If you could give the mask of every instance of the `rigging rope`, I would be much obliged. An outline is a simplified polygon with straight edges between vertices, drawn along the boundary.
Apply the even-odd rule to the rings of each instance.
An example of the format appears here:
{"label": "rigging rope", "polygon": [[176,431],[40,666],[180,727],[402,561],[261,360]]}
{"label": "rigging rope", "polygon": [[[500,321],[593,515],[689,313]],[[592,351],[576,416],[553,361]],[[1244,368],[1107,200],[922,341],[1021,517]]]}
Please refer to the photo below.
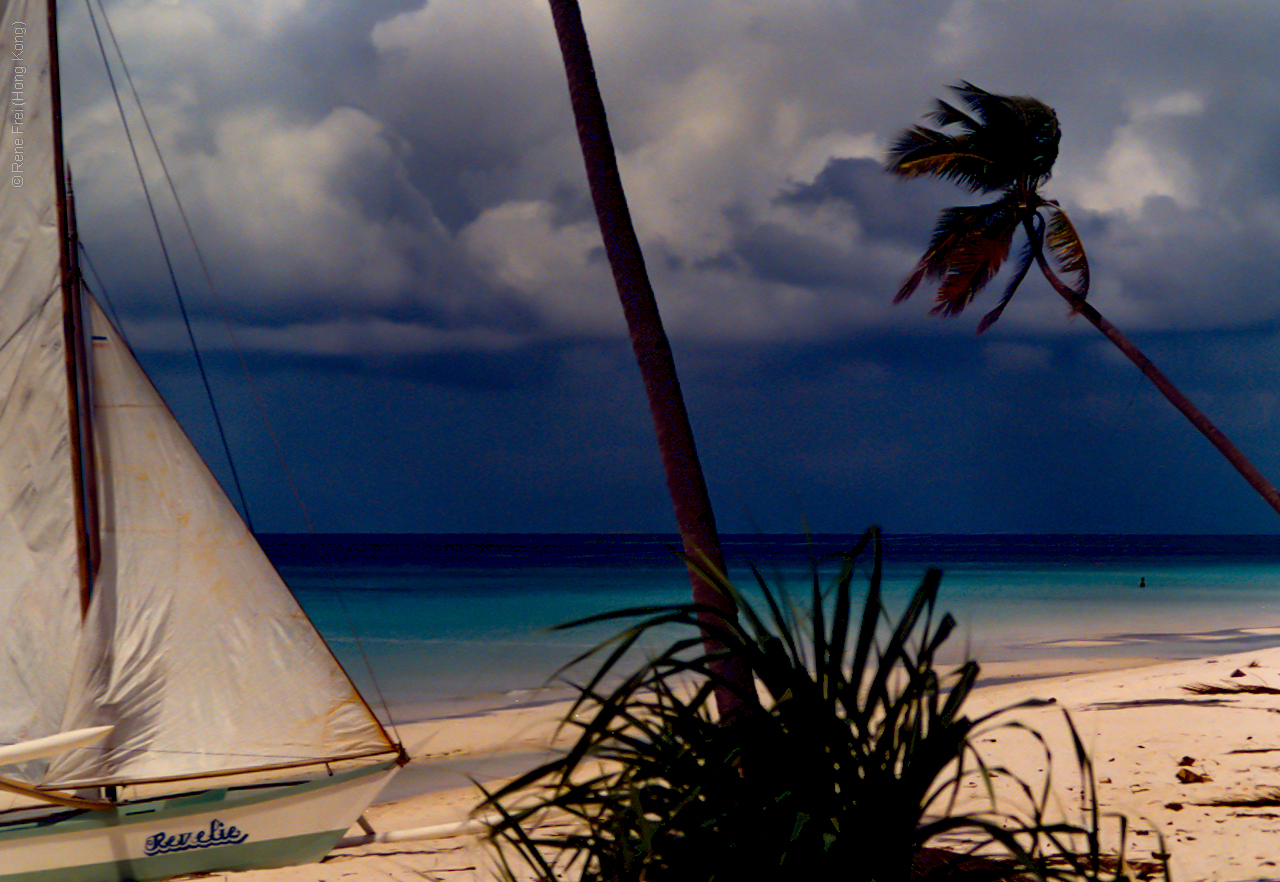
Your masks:
{"label": "rigging rope", "polygon": [[77,240],[78,256],[78,263],[88,270],[88,275],[92,276],[93,283],[82,273],[82,284],[93,294],[94,298],[103,308],[110,322],[119,330],[122,326],[120,319],[106,286],[91,259],[90,255],[81,242]]}
{"label": "rigging rope", "polygon": [[[253,531],[252,519],[226,435],[221,416],[191,324],[189,315],[162,231],[153,199],[143,171],[142,165],[108,59],[92,3],[87,0],[86,5],[111,89],[143,191],[157,239],[193,354],[235,488],[248,528]],[[142,117],[158,157],[159,149],[149,122],[144,113]],[[121,55],[120,60],[136,102],[138,97]],[[168,171],[161,156],[160,162],[168,180]],[[117,54],[120,47],[116,44]]]}
{"label": "rigging rope", "polygon": [[[214,398],[192,330],[155,210],[107,55],[91,0],[85,0],[99,49],[144,192],[155,229],[211,408],[248,528],[253,531],[249,510]],[[135,104],[190,243],[244,376],[251,377],[244,354],[219,296],[217,287],[179,195],[173,178],[147,115],[102,1],[98,0],[102,21]],[[306,531],[323,559],[324,554],[308,509],[284,454],[284,448],[274,430],[256,385],[249,381],[248,386],[260,418],[282,468],[283,474],[306,525]],[[389,706],[344,596],[335,589],[335,595],[352,634],[358,653],[385,715],[388,727],[395,733],[397,742],[402,743]]]}

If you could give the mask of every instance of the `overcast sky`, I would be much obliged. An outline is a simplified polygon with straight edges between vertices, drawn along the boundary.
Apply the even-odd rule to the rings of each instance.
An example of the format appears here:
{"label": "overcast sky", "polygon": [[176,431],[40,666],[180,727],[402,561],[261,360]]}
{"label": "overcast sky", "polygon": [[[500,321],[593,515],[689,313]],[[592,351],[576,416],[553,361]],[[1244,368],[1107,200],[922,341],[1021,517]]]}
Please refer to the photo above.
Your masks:
{"label": "overcast sky", "polygon": [[[888,0],[581,0],[632,209],[676,355],[722,530],[856,532],[875,521],[891,532],[1280,532],[1280,519],[1084,320],[1075,320],[1041,280],[1030,278],[1000,322],[979,338],[974,328],[999,291],[955,321],[928,315],[931,291],[895,307],[891,298],[925,246],[938,210],[967,197],[947,184],[895,181],[881,170],[886,146],[962,78],[996,92],[1035,96],[1056,109],[1064,132],[1056,173],[1045,189],[1076,221],[1092,262],[1094,304],[1124,330],[1275,480],[1280,473],[1280,5],[1236,2],[1039,2]],[[120,0],[106,8],[217,285],[219,308],[178,236],[174,258],[258,529],[341,531],[663,531],[673,527],[649,420],[589,201],[557,48],[545,0]],[[132,344],[222,475],[208,417],[83,6],[64,10],[68,138],[85,247]],[[179,231],[170,203],[160,203],[162,220]]]}

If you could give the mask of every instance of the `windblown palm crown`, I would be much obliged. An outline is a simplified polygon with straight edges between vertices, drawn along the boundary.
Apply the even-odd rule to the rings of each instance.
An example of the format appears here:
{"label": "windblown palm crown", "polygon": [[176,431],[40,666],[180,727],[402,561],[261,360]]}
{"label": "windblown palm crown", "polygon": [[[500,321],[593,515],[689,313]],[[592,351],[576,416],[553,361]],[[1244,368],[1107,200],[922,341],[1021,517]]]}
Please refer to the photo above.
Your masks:
{"label": "windblown palm crown", "polygon": [[[935,313],[958,315],[1001,269],[1020,229],[1027,237],[1001,301],[981,320],[978,330],[983,331],[999,317],[1034,260],[1057,291],[1075,305],[1087,295],[1089,276],[1083,245],[1069,219],[1055,202],[1042,198],[1037,189],[1048,180],[1057,157],[1060,131],[1055,111],[1036,99],[995,95],[964,81],[953,88],[962,99],[959,106],[940,100],[929,119],[937,128],[916,125],[902,134],[890,149],[888,170],[903,177],[935,175],[979,193],[1000,193],[995,202],[944,209],[921,261],[898,292],[895,302],[909,297],[925,279],[939,281]],[[1046,249],[1057,266],[1056,274],[1044,257]],[[1063,283],[1058,273],[1070,276],[1074,284]]]}
{"label": "windblown palm crown", "polygon": [[[1085,300],[1090,275],[1081,240],[1060,206],[1038,194],[1038,188],[1049,179],[1061,134],[1054,111],[1036,99],[995,95],[964,81],[954,88],[962,99],[961,108],[940,100],[929,118],[937,127],[914,126],[901,135],[890,151],[888,170],[905,178],[931,174],[957,183],[977,193],[999,193],[994,202],[945,209],[920,262],[897,294],[897,301],[908,298],[925,279],[940,281],[934,312],[956,316],[999,272],[1020,229],[1026,241],[1001,301],[978,324],[981,333],[998,318],[1034,261],[1057,293],[1119,349],[1219,451],[1276,512],[1280,514],[1280,492],[1250,461],[1126,336]],[[1073,284],[1064,283],[1059,273],[1072,278]],[[1046,250],[1058,269],[1051,268]]]}

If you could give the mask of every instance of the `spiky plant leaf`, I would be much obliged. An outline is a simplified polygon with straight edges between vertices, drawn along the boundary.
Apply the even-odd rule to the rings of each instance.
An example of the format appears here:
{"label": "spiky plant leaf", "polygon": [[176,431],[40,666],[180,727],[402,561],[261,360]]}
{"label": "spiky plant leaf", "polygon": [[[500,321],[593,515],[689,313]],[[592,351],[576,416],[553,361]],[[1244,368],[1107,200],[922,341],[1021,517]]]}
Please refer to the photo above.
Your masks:
{"label": "spiky plant leaf", "polygon": [[[715,882],[761,878],[841,878],[856,868],[855,876],[884,881],[910,878],[914,860],[939,835],[966,832],[1007,852],[1007,863],[984,864],[985,879],[1102,881],[1098,861],[1067,861],[1055,849],[1099,848],[1093,828],[1044,822],[1049,790],[1040,798],[1023,782],[1030,814],[957,813],[961,787],[978,773],[994,800],[990,770],[971,745],[976,729],[999,712],[970,719],[963,706],[979,672],[973,661],[944,674],[936,655],[955,626],[949,614],[933,624],[941,573],[930,570],[898,619],[888,619],[881,598],[882,562],[878,533],[868,532],[873,562],[861,617],[852,614],[855,561],[847,558],[829,589],[817,584],[805,615],[791,615],[784,591],[759,582],[768,610],[761,614],[719,573],[719,587],[736,601],[742,618],[715,623],[722,646],[739,657],[772,698],[758,714],[721,721],[714,712],[715,668],[698,629],[704,611],[695,605],[638,610],[640,628],[682,622],[689,631],[609,689],[598,670],[563,724],[580,734],[570,749],[486,797],[502,809],[492,832],[519,860],[500,862],[509,879],[521,863],[546,878],[595,882]],[[634,628],[598,649],[606,669],[619,665],[616,646],[630,641]],[[568,817],[570,826],[545,827],[549,811]]]}

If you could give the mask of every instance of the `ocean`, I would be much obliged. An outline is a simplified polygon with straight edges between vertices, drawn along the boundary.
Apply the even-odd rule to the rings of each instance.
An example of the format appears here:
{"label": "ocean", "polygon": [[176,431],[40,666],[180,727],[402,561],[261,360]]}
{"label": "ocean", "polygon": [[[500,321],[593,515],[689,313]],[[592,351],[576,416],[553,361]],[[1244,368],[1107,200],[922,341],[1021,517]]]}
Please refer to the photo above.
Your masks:
{"label": "ocean", "polygon": [[[262,544],[351,677],[380,712],[400,722],[553,698],[566,692],[554,678],[562,666],[618,629],[607,624],[565,631],[552,630],[558,623],[623,607],[685,602],[690,588],[674,535],[376,535],[262,536]],[[954,615],[958,624],[949,655],[991,662],[1072,656],[1185,658],[1280,645],[1280,536],[1117,536],[885,536],[885,605],[899,610],[929,565],[944,571],[938,607]],[[858,536],[735,535],[722,537],[730,577],[751,596],[752,567],[800,602],[807,600],[814,563],[826,585]]]}

